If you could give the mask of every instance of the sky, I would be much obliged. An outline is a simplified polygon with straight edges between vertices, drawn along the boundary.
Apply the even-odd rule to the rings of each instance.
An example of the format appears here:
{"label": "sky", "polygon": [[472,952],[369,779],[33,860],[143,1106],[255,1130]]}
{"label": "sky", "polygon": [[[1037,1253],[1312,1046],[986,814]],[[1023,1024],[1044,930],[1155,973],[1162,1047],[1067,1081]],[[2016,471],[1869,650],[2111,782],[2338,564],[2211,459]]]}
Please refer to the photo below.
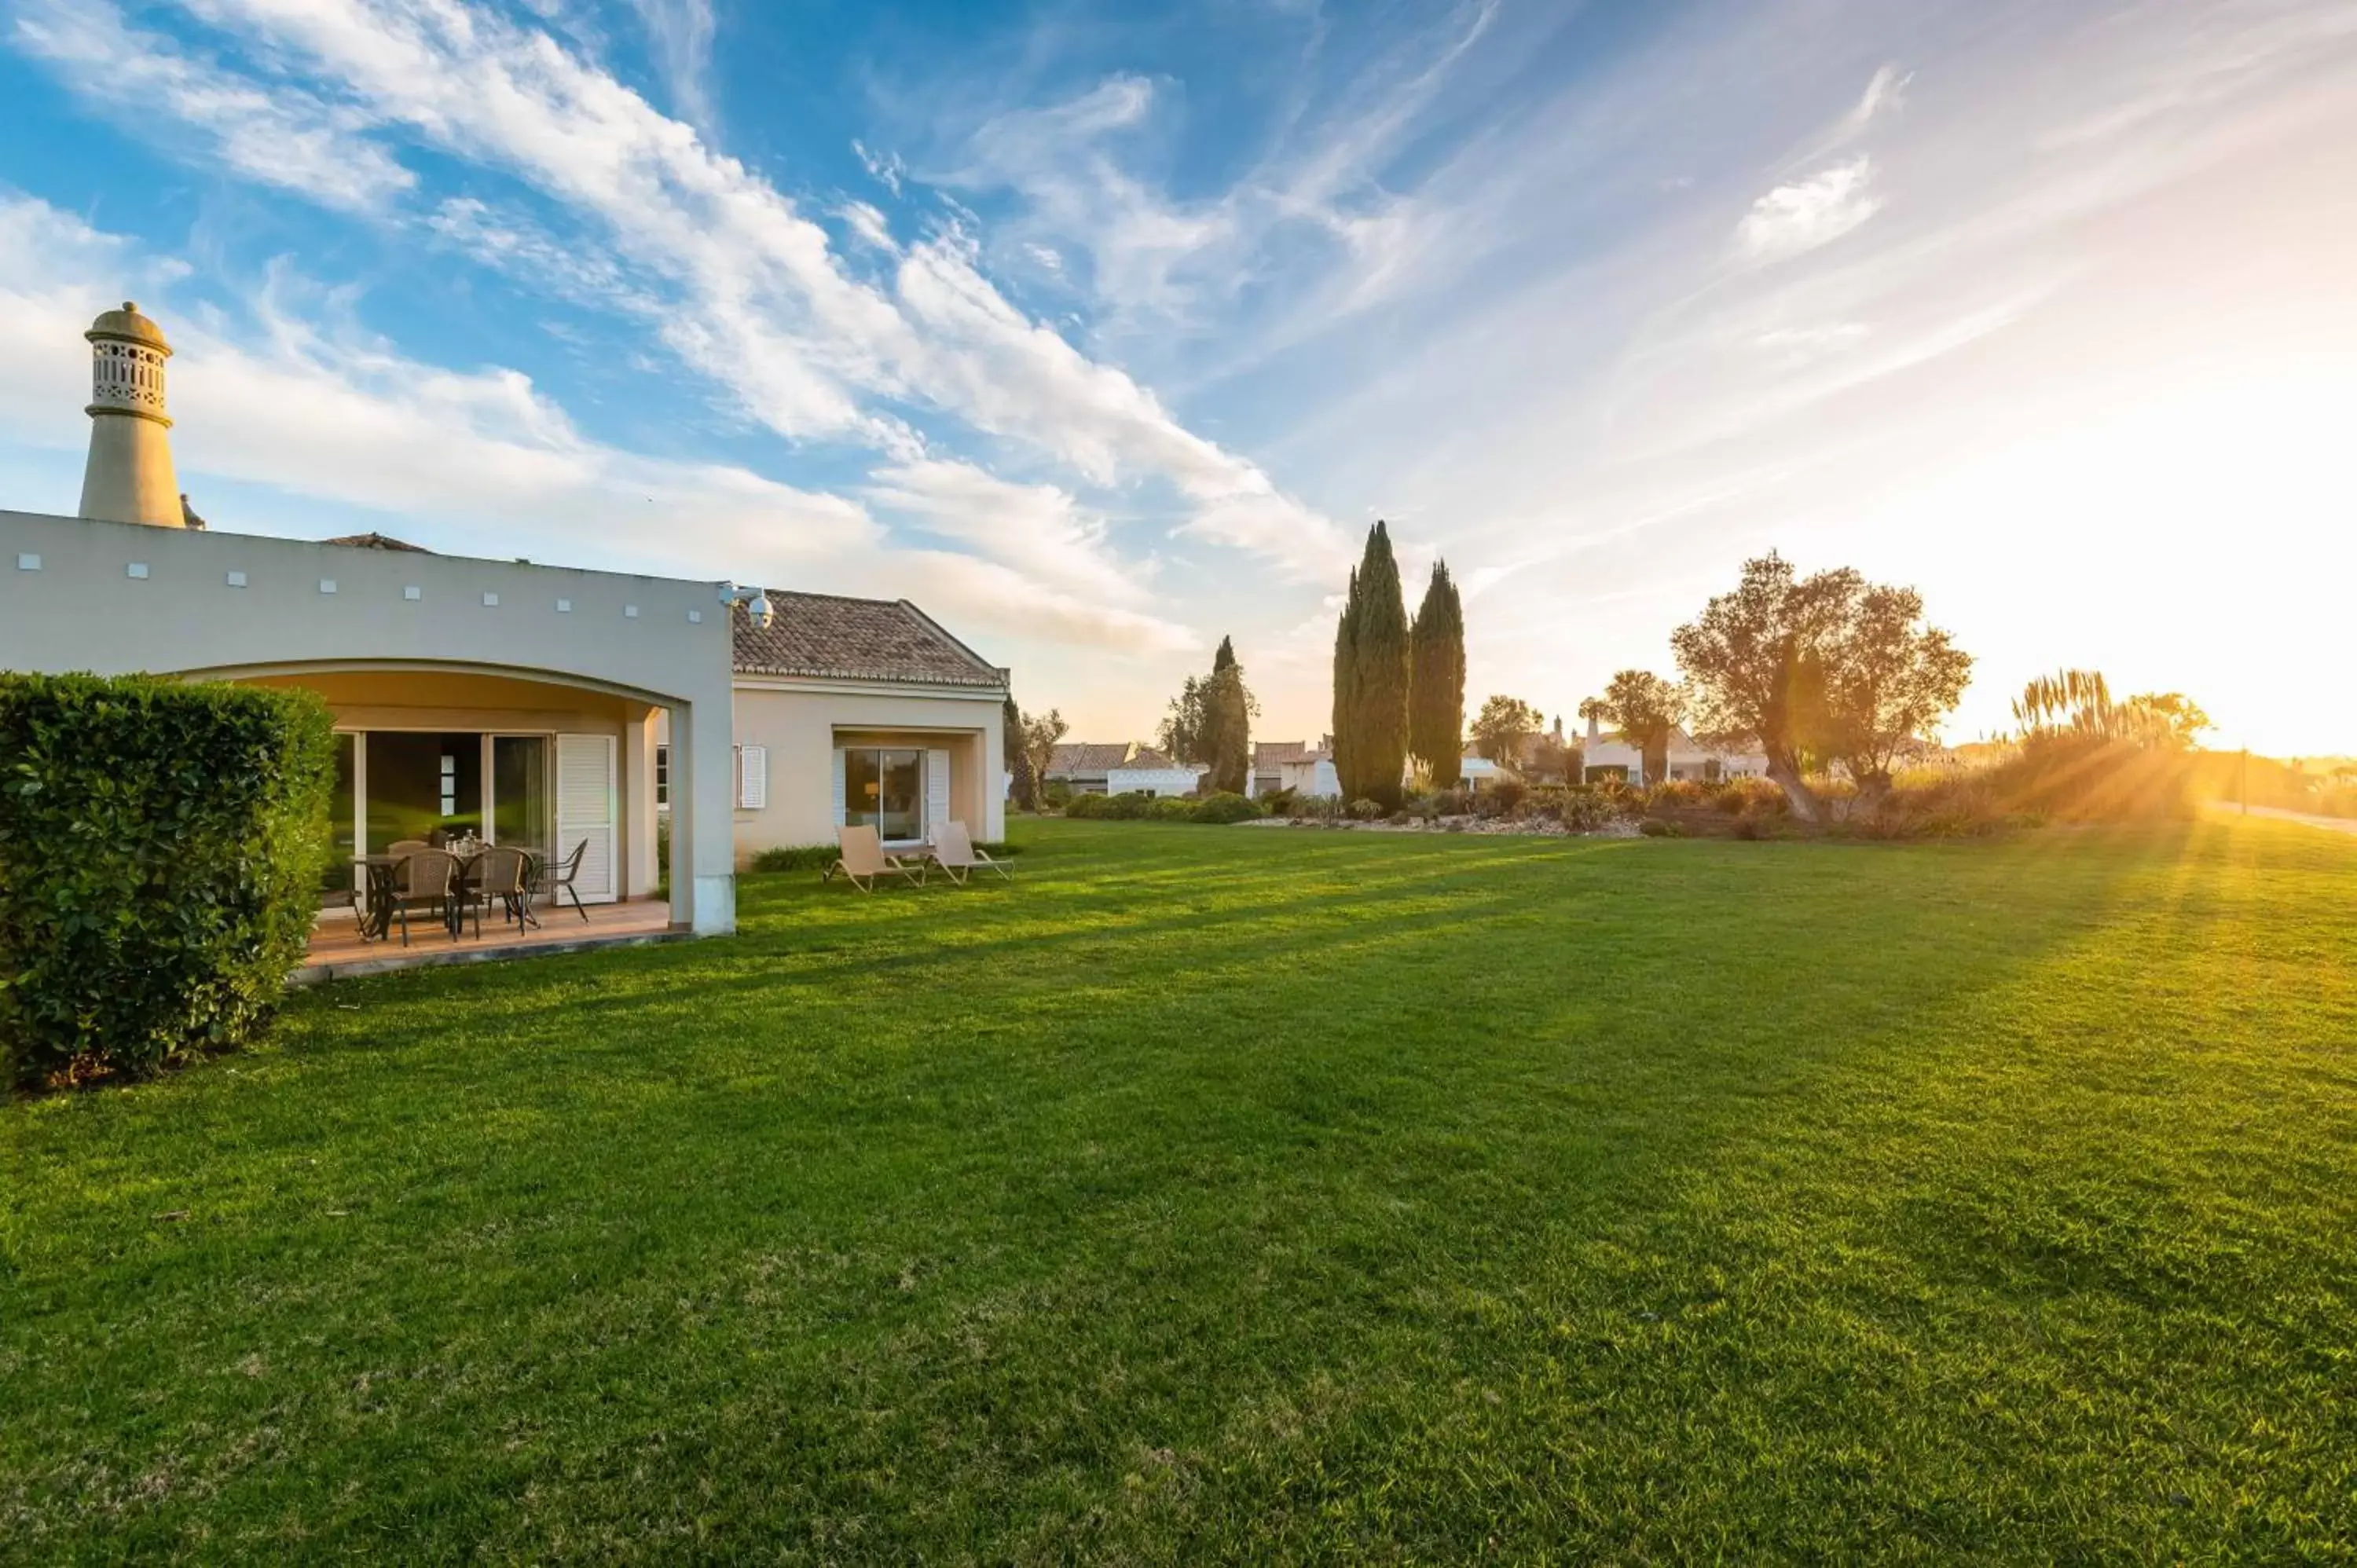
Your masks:
{"label": "sky", "polygon": [[1146,738],[1172,692],[1232,635],[1275,739],[1326,730],[1334,614],[1368,526],[1389,520],[1414,601],[1440,557],[1466,593],[1469,705],[1503,692],[1566,715],[1620,667],[1674,671],[1667,638],[1760,553],[1910,584],[1978,663],[1949,740],[2000,733],[2021,682],[2057,666],[2101,668],[2117,691],[2183,690],[2218,720],[2215,742],[2290,756],[2357,751],[2349,596],[2357,577],[2357,6],[2341,0],[1747,0],[898,4],[847,0],[0,0],[0,507],[71,513],[80,490],[91,316],[134,297],[170,335],[174,452],[195,506],[217,529],[315,538],[373,528],[439,550],[915,600],[1013,675],[1026,708],[1060,707],[1079,739]]}

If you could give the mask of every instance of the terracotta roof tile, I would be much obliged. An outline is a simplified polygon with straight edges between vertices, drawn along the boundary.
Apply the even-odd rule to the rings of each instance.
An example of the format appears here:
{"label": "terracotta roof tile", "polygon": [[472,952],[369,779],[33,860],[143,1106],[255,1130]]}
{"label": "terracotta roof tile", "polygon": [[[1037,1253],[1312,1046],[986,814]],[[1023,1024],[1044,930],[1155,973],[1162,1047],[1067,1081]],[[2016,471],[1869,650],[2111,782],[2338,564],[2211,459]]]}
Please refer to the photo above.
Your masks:
{"label": "terracotta roof tile", "polygon": [[372,532],[330,538],[319,541],[323,544],[397,552],[433,553],[424,547],[377,532]]}
{"label": "terracotta roof tile", "polygon": [[1137,748],[1135,743],[1067,743],[1057,744],[1052,751],[1048,771],[1049,777],[1078,774],[1093,775],[1124,766]]}
{"label": "terracotta roof tile", "polygon": [[740,605],[732,610],[735,670],[742,673],[888,681],[1002,689],[1007,682],[1005,671],[991,665],[906,600],[884,601],[765,589],[775,612],[770,627],[757,630]]}

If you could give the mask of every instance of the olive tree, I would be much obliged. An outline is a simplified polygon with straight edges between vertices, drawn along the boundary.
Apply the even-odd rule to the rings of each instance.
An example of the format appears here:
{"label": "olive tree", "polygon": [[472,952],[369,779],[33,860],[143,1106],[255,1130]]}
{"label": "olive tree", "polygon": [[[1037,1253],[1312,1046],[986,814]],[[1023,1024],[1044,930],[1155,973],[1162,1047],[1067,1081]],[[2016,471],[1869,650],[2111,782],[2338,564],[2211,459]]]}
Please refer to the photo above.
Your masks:
{"label": "olive tree", "polygon": [[1812,766],[1842,765],[1869,804],[1888,789],[1895,763],[1931,734],[1963,694],[1973,662],[1943,631],[1921,625],[1922,601],[1915,589],[1869,585],[1854,568],[1831,569],[1803,577],[1773,553],[1746,563],[1736,589],[1711,599],[1698,618],[1672,634],[1696,731],[1709,745],[1755,746],[1766,756],[1768,777],[1783,790],[1797,819],[1824,822],[1826,805],[1806,781]]}

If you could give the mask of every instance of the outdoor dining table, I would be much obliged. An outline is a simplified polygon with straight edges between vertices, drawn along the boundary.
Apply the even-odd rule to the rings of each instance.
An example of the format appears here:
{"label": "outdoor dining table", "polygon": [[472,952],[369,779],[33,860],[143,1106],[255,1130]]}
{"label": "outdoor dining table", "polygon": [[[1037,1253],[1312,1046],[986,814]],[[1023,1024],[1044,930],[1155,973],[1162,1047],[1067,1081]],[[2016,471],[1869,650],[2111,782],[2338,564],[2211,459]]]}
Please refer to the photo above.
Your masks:
{"label": "outdoor dining table", "polygon": [[[363,871],[367,884],[357,912],[361,937],[371,940],[386,938],[390,934],[394,904],[399,896],[400,867],[410,856],[406,854],[375,854],[353,856],[352,864]],[[495,846],[482,845],[464,855],[451,851],[458,863],[457,884],[460,888],[475,879],[476,865],[485,850]],[[504,846],[517,848],[527,859],[526,885],[546,863],[544,851],[524,846]],[[458,929],[458,903],[453,902],[447,924],[454,932]],[[529,925],[539,924],[530,913],[528,900],[524,918]]]}

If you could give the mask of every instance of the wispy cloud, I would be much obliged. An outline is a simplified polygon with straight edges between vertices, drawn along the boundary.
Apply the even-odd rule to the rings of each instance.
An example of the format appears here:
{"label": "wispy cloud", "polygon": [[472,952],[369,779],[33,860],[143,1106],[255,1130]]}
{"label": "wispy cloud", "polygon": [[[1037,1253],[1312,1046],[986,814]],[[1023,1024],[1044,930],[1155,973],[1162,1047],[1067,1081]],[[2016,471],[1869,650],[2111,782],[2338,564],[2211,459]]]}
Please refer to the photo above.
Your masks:
{"label": "wispy cloud", "polygon": [[[271,52],[293,57],[378,121],[530,183],[617,249],[623,265],[665,282],[670,296],[660,331],[681,359],[731,391],[748,415],[789,436],[848,440],[898,452],[908,446],[895,404],[934,408],[1069,463],[1095,483],[1164,478],[1198,507],[1205,536],[1265,554],[1287,568],[1327,567],[1341,556],[1340,533],[1308,509],[1284,499],[1255,465],[1187,430],[1153,393],[1117,368],[1089,359],[1012,306],[977,267],[970,241],[952,233],[910,250],[893,274],[890,294],[848,273],[825,232],[787,197],[599,69],[546,37],[450,0],[418,7],[361,0],[196,0],[206,17]],[[1230,503],[1242,493],[1265,498],[1244,523]]]}
{"label": "wispy cloud", "polygon": [[[789,487],[737,465],[650,456],[591,439],[526,375],[499,367],[463,371],[416,360],[345,321],[339,300],[282,264],[233,323],[214,313],[173,312],[168,290],[188,270],[35,199],[0,192],[0,430],[77,442],[89,369],[80,330],[107,303],[93,278],[122,279],[171,323],[180,469],[200,499],[207,478],[243,481],[384,516],[423,543],[465,551],[495,535],[502,551],[672,575],[752,577],[918,599],[957,623],[1034,646],[1064,644],[1126,655],[1191,647],[1193,634],[1156,611],[1134,575],[1106,550],[1103,521],[1053,487],[1014,485],[957,462],[915,461],[879,470],[868,492],[874,503],[970,552],[895,542],[860,500]],[[236,523],[214,507],[216,527]]]}
{"label": "wispy cloud", "polygon": [[714,117],[707,82],[716,32],[716,19],[712,0],[630,0],[651,42],[676,113],[700,126],[710,127]]}
{"label": "wispy cloud", "polygon": [[1783,260],[1824,246],[1859,227],[1881,209],[1882,200],[1872,189],[1875,169],[1872,159],[1862,155],[1796,181],[1778,186],[1758,199],[1737,229],[1736,241],[1740,252],[1751,261],[1765,263]]}
{"label": "wispy cloud", "polygon": [[[186,53],[160,35],[132,28],[110,0],[28,0],[16,16],[13,38],[21,48],[49,62],[76,91],[107,109],[128,131],[182,151],[217,159],[249,179],[294,190],[338,209],[376,209],[414,187],[415,176],[364,133],[373,121],[357,109],[285,83],[262,83],[207,59]],[[201,140],[194,148],[181,141],[191,131]]]}

